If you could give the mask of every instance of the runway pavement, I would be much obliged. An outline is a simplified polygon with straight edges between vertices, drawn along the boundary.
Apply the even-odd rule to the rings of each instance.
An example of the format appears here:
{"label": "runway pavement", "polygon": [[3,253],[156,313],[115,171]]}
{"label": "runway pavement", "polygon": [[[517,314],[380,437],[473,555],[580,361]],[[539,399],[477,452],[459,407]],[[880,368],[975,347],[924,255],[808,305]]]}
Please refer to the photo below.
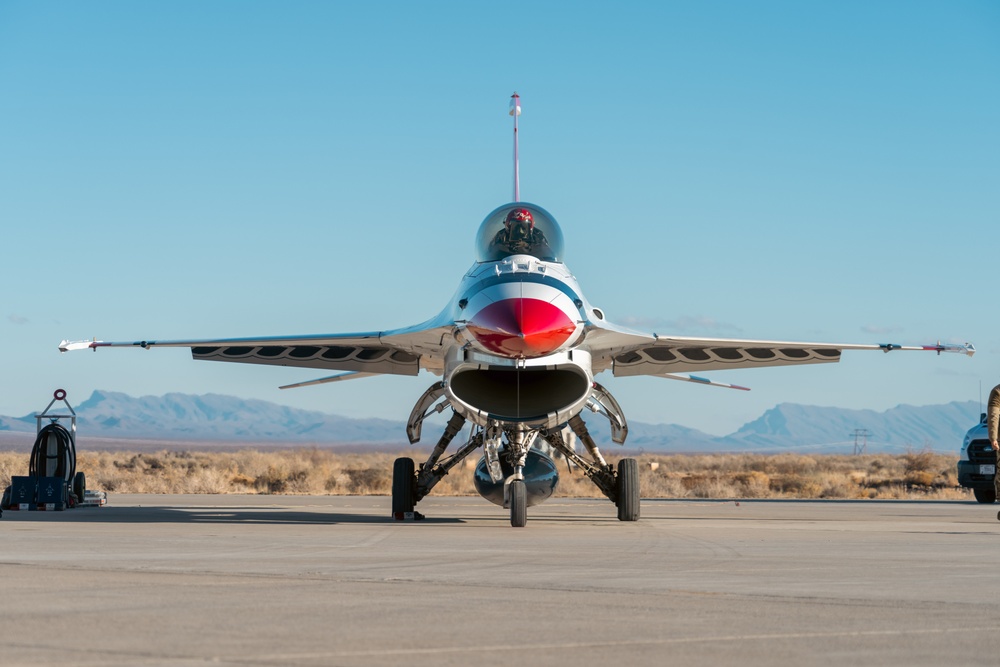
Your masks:
{"label": "runway pavement", "polygon": [[966,502],[644,500],[639,523],[619,523],[613,505],[603,500],[554,500],[530,510],[527,528],[511,529],[506,512],[478,498],[429,498],[419,505],[427,521],[400,523],[388,519],[388,497],[210,496],[112,496],[107,507],[54,512],[5,512],[0,522],[0,665],[124,666],[129,665],[742,665],[1000,665],[1000,528],[995,507]]}

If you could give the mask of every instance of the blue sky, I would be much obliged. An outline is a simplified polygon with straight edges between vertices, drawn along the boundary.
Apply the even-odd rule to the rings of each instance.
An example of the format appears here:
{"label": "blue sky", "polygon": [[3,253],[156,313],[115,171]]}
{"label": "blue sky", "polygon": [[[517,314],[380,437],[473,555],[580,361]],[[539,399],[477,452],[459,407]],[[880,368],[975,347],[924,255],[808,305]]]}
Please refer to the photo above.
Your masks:
{"label": "blue sky", "polygon": [[61,339],[128,340],[370,331],[414,324],[439,312],[472,262],[474,235],[485,214],[512,197],[510,93],[521,93],[521,198],[547,208],[564,227],[568,263],[591,301],[613,320],[662,334],[870,343],[974,342],[977,356],[850,352],[836,366],[715,373],[715,379],[753,387],[749,393],[643,378],[597,377],[616,395],[630,420],[676,423],[724,435],[781,402],[874,409],[977,399],[1000,381],[1000,309],[994,306],[1000,238],[1000,6],[995,2],[600,2],[515,4],[450,2],[1,2],[0,13],[0,414],[21,415],[44,408],[57,386],[79,404],[96,388],[153,396],[169,392],[233,394],[341,414],[403,419],[433,377],[372,379],[285,391],[276,386],[323,376],[322,371],[194,362],[185,350],[56,352]]}

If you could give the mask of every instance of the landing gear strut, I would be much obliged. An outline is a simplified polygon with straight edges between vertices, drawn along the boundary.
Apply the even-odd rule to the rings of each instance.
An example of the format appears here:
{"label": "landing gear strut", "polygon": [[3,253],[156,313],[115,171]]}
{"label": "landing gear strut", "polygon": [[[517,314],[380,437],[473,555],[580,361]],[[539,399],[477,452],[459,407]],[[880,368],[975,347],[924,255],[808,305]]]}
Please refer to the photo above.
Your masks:
{"label": "landing gear strut", "polygon": [[581,469],[601,491],[608,498],[618,507],[618,518],[622,521],[637,521],[639,517],[640,498],[638,468],[638,461],[632,457],[619,460],[617,473],[613,465],[607,463],[595,444],[582,420],[577,417],[570,421],[570,425],[588,450],[592,460],[587,460],[568,447],[559,431],[551,431],[544,433],[545,439],[569,461]]}

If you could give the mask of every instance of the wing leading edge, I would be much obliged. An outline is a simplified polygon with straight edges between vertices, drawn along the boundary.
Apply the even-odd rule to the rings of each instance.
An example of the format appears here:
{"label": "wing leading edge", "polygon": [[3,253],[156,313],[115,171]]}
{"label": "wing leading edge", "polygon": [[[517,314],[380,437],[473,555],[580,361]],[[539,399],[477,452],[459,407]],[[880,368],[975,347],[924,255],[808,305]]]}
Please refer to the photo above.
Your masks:
{"label": "wing leading edge", "polygon": [[976,351],[972,344],[941,344],[910,346],[891,344],[821,343],[782,341],[674,337],[642,334],[613,326],[596,330],[586,338],[598,371],[598,359],[602,370],[610,367],[615,376],[662,375],[669,373],[829,363],[838,362],[844,350],[864,350],[888,352],[897,350],[960,353],[972,356]]}
{"label": "wing leading edge", "polygon": [[[193,358],[200,360],[322,369],[356,374],[360,377],[383,374],[415,376],[422,369],[441,375],[446,343],[452,339],[453,325],[438,318],[417,326],[381,332],[245,338],[118,342],[102,341],[63,341],[59,346],[60,351],[114,347],[190,347]],[[618,377],[646,375],[665,376],[674,373],[828,363],[836,363],[844,350],[895,351],[899,350],[959,353],[973,356],[976,350],[971,343],[910,346],[891,344],[822,343],[757,340],[669,337],[641,333],[603,322],[588,329],[584,345],[592,354],[595,373],[610,369]]]}
{"label": "wing leading edge", "polygon": [[201,360],[323,369],[366,374],[418,375],[420,368],[439,373],[443,365],[443,342],[451,333],[451,327],[435,325],[433,321],[423,325],[383,332],[244,338],[121,342],[103,341],[64,341],[58,346],[61,352],[83,349],[96,350],[103,347],[135,347],[145,349],[156,347],[185,347],[190,349],[194,359]]}

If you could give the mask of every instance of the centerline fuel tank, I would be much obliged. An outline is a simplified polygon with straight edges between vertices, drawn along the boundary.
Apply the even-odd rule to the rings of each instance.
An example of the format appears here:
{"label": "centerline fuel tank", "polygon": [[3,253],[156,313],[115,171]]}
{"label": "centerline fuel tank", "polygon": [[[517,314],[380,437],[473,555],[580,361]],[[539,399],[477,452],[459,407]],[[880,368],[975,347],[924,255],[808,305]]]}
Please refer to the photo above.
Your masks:
{"label": "centerline fuel tank", "polygon": [[[559,476],[555,462],[541,451],[532,448],[527,454],[523,473],[527,494],[527,507],[541,504],[553,494],[558,484]],[[478,461],[474,475],[474,484],[479,494],[487,500],[499,506],[504,506],[504,481],[493,482],[488,472],[485,456]],[[508,479],[515,471],[502,450],[499,459],[504,479]]]}

